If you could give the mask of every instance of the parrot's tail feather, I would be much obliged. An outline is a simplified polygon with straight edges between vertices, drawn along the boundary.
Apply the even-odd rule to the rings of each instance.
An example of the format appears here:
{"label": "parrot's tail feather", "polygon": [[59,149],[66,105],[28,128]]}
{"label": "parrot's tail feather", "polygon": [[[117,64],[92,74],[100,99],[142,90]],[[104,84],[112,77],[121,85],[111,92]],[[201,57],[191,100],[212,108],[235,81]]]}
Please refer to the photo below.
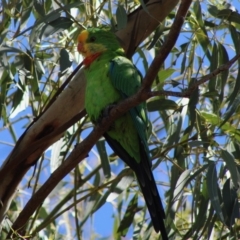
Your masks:
{"label": "parrot's tail feather", "polygon": [[147,170],[146,169],[143,165],[144,164],[139,164],[138,168],[135,172],[146,203],[151,217],[153,226],[156,232],[161,232],[162,238],[163,240],[167,240],[168,238],[164,223],[165,215],[161,199],[159,195],[155,181],[152,172],[151,173],[151,178],[148,178],[148,175],[142,173],[142,172]]}
{"label": "parrot's tail feather", "polygon": [[125,151],[117,141],[113,139],[105,132],[104,136],[110,146],[119,157],[134,171],[140,186],[151,217],[153,226],[156,232],[161,232],[162,238],[164,240],[168,240],[168,237],[164,223],[165,214],[162,203],[154,178],[149,160],[145,151],[144,147],[140,148],[142,160],[138,163]]}

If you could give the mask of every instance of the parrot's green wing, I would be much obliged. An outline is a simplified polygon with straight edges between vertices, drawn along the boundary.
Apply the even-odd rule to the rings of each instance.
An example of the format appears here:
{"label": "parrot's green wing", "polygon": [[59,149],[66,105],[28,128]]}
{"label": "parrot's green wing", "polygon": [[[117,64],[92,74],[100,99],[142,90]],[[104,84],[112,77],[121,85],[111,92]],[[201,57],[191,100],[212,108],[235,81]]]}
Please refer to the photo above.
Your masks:
{"label": "parrot's green wing", "polygon": [[[151,168],[151,164],[147,139],[147,134],[148,120],[145,106],[145,102],[129,110],[132,121],[138,135],[138,142],[140,159],[137,159],[131,156],[127,150],[115,139],[114,139],[106,132],[104,136],[111,147],[128,166],[134,171],[137,178],[144,197],[156,232],[161,231],[162,235],[162,239],[167,240],[168,238],[164,224],[165,213],[163,207],[154,178]],[[133,95],[137,92],[140,87],[142,78],[140,74],[131,61],[124,57],[119,56],[110,61],[110,67],[108,75],[113,85],[118,91],[123,99]],[[130,138],[129,137],[126,133],[126,138]],[[129,144],[133,144],[130,141]]]}
{"label": "parrot's green wing", "polygon": [[[113,85],[120,93],[123,99],[127,98],[133,95],[137,92],[141,85],[142,78],[141,74],[131,61],[125,57],[118,56],[114,58],[110,63],[109,76],[111,80]],[[149,150],[147,142],[147,129],[149,124],[146,109],[146,103],[141,103],[141,104],[129,110],[133,121],[138,133],[141,140],[144,146],[146,152],[149,156]]]}

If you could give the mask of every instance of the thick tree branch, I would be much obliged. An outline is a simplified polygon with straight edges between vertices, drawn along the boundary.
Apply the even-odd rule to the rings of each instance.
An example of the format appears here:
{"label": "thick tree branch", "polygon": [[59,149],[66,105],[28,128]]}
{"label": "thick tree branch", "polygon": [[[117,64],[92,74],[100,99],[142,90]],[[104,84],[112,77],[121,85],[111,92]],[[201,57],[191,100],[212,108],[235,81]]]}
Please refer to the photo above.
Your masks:
{"label": "thick tree branch", "polygon": [[116,34],[121,40],[128,57],[131,57],[134,53],[139,44],[147,38],[159,25],[167,16],[180,1],[181,0],[149,0],[146,5],[147,10],[143,9],[141,6],[130,14],[129,14],[128,18],[128,22],[127,27],[117,32]]}

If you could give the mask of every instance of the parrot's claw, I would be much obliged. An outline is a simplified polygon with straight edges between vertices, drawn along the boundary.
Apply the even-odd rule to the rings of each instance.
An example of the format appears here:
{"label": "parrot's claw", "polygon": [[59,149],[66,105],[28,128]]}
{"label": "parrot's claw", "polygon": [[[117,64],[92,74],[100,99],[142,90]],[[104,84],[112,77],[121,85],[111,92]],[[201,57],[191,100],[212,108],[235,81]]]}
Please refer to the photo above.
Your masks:
{"label": "parrot's claw", "polygon": [[115,107],[117,104],[111,104],[109,105],[105,108],[102,110],[97,122],[100,123],[101,122],[103,118],[108,116],[110,111],[111,111],[111,109]]}
{"label": "parrot's claw", "polygon": [[103,110],[101,115],[103,116],[101,117],[107,117],[112,109],[118,104],[111,104],[109,105]]}

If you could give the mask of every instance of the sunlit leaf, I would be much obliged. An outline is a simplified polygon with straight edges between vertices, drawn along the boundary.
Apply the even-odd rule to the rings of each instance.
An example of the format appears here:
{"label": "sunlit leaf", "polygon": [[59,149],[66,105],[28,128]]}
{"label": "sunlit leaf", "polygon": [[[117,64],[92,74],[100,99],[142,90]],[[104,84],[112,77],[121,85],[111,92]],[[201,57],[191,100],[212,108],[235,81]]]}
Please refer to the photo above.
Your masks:
{"label": "sunlit leaf", "polygon": [[167,99],[162,99],[163,98],[159,99],[154,99],[148,102],[147,103],[147,107],[148,111],[152,112],[155,111],[171,109],[173,110],[177,110],[179,107],[177,103],[171,100]]}

